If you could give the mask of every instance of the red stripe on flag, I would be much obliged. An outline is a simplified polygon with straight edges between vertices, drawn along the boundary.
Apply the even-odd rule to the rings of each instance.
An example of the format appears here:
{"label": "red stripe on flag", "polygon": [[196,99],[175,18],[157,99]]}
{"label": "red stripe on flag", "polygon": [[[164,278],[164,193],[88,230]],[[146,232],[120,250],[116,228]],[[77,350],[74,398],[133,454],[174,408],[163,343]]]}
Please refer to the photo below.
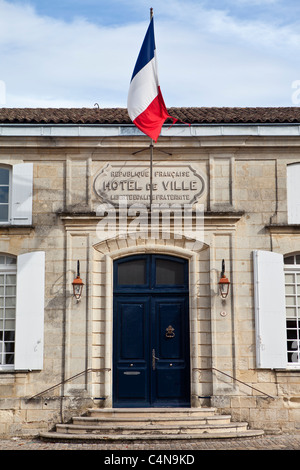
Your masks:
{"label": "red stripe on flag", "polygon": [[145,111],[140,114],[133,122],[140,130],[151,138],[156,142],[160,134],[162,126],[167,118],[171,118],[175,122],[176,120],[169,115],[167,110],[159,86],[158,89],[158,94],[156,98],[152,101]]}

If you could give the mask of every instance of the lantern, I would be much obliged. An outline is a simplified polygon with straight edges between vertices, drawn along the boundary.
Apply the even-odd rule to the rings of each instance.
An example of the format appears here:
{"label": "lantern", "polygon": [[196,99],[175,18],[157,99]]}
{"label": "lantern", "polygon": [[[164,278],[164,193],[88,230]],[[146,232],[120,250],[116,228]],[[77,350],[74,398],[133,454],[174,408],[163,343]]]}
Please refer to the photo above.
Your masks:
{"label": "lantern", "polygon": [[82,292],[84,284],[81,278],[80,277],[80,265],[78,260],[77,263],[77,276],[72,283],[73,289],[73,294],[77,301],[81,300]]}
{"label": "lantern", "polygon": [[222,268],[221,277],[219,283],[219,292],[221,297],[223,298],[227,298],[228,294],[229,294],[230,282],[226,276],[225,275],[225,262],[226,261],[222,260]]}

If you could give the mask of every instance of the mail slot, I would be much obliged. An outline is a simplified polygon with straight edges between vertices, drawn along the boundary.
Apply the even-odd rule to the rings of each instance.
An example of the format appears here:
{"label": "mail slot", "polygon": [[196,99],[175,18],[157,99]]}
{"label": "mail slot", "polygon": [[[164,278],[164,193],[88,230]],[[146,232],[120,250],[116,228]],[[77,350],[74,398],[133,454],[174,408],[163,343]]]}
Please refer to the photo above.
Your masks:
{"label": "mail slot", "polygon": [[138,371],[128,371],[124,372],[124,375],[140,375],[140,372]]}

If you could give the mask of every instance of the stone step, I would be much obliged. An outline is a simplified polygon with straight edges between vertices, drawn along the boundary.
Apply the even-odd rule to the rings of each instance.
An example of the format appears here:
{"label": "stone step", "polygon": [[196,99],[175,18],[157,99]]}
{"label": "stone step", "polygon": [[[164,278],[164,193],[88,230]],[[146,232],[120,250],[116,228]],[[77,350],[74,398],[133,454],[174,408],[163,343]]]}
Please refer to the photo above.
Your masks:
{"label": "stone step", "polygon": [[161,417],[165,418],[169,416],[173,418],[180,417],[185,417],[190,416],[197,417],[214,416],[217,412],[216,408],[210,407],[205,407],[201,408],[106,408],[92,408],[87,410],[90,417],[114,417],[118,418],[127,417],[140,417],[144,419],[146,417]]}
{"label": "stone step", "polygon": [[68,442],[72,441],[91,442],[99,442],[120,441],[124,442],[131,441],[139,442],[137,441],[166,440],[171,441],[169,440],[214,439],[229,439],[257,437],[261,436],[265,433],[261,430],[248,430],[244,431],[230,432],[215,432],[189,435],[191,434],[160,434],[162,435],[154,434],[132,435],[104,434],[73,434],[53,432],[45,432],[40,434],[41,440],[51,441]]}
{"label": "stone step", "polygon": [[144,424],[136,425],[117,425],[113,426],[105,425],[101,426],[93,425],[88,426],[69,424],[59,424],[55,426],[58,433],[84,434],[82,433],[105,434],[131,435],[152,434],[160,435],[163,434],[190,434],[192,435],[197,434],[219,432],[232,432],[245,431],[249,428],[247,423],[230,423],[226,424],[221,424],[212,426],[208,425],[191,424],[189,425],[166,425],[142,425]]}
{"label": "stone step", "polygon": [[71,423],[65,424],[57,424],[55,432],[44,432],[39,435],[42,440],[69,441],[99,441],[138,440],[173,439],[203,439],[247,437],[251,437],[263,435],[264,431],[248,429],[248,423],[242,422],[231,422],[231,415],[218,415],[215,408],[192,408],[172,409],[168,408],[152,409],[101,409],[89,409],[86,416],[74,417]]}
{"label": "stone step", "polygon": [[114,417],[116,416],[108,417],[103,417],[99,416],[94,417],[86,416],[73,418],[72,423],[78,425],[87,425],[85,426],[94,425],[107,425],[114,426],[120,424],[125,425],[129,425],[143,423],[143,425],[171,425],[169,424],[179,425],[200,424],[198,425],[208,424],[213,425],[231,423],[231,415],[215,415],[213,416],[207,416],[199,417],[195,416],[181,417],[133,417]]}

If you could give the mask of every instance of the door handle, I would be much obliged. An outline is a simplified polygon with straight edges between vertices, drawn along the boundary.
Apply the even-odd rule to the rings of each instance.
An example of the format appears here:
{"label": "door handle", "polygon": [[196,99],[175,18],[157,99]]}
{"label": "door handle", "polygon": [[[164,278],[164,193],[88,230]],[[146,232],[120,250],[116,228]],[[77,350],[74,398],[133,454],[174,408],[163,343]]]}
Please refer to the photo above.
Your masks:
{"label": "door handle", "polygon": [[155,370],[156,368],[156,360],[159,360],[159,358],[155,356],[155,349],[152,349],[152,369]]}

